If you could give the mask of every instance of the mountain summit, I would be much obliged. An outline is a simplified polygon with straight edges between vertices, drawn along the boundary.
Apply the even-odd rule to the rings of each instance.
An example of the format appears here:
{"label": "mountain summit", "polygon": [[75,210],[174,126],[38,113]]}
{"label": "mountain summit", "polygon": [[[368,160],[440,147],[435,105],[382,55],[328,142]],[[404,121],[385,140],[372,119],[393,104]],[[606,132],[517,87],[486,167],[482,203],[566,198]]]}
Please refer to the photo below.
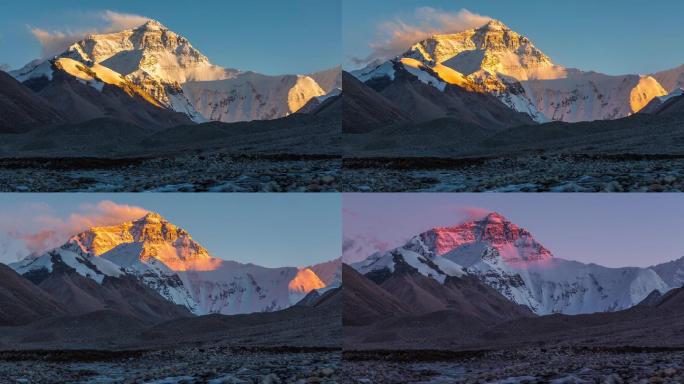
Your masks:
{"label": "mountain summit", "polygon": [[550,251],[534,238],[530,232],[513,223],[498,213],[490,213],[484,217],[451,227],[434,228],[411,238],[405,245],[387,252],[379,252],[352,266],[362,274],[372,276],[393,273],[399,265],[408,264],[422,274],[442,283],[449,281],[451,277],[474,276],[513,302],[527,307],[536,314],[564,313],[573,314],[612,311],[628,308],[639,303],[654,290],[664,292],[671,288],[652,268],[610,268],[555,258]]}
{"label": "mountain summit", "polygon": [[267,268],[252,264],[245,264],[213,257],[208,250],[195,241],[187,231],[170,222],[157,213],[150,212],[139,219],[110,226],[93,227],[71,237],[64,245],[41,256],[13,264],[12,268],[24,276],[49,275],[60,269],[71,269],[82,276],[101,284],[111,278],[135,278],[170,302],[183,306],[196,314],[220,313],[225,314],[268,312],[283,309],[295,304],[313,290],[327,287],[311,268],[284,267],[280,268]]}
{"label": "mountain summit", "polygon": [[[51,81],[57,60],[71,59],[82,67],[78,73],[68,72],[78,78],[83,79],[83,74],[107,72],[107,77],[116,81],[107,83],[116,85],[129,83],[141,89],[149,98],[151,103],[185,115],[196,122],[215,120],[227,122],[274,119],[286,116],[297,111],[314,98],[325,95],[333,89],[324,90],[311,76],[295,75],[269,76],[225,68],[212,64],[206,56],[192,46],[188,39],[172,31],[158,21],[151,20],[137,27],[116,32],[90,35],[84,39],[73,43],[65,51],[53,58],[31,62],[21,69],[10,73],[21,82],[38,82]],[[337,76],[341,79],[341,70]]]}
{"label": "mountain summit", "polygon": [[417,42],[401,55],[385,63],[374,64],[352,73],[363,82],[376,81],[384,78],[393,81],[397,65],[409,71],[422,81],[443,90],[447,84],[473,91],[489,93],[514,110],[525,113],[538,122],[544,122],[556,120],[570,122],[615,119],[631,115],[643,108],[655,97],[666,95],[666,91],[654,77],[634,75],[614,76],[568,68],[556,64],[526,37],[514,31],[498,20],[493,20],[480,27],[452,34],[439,34]]}

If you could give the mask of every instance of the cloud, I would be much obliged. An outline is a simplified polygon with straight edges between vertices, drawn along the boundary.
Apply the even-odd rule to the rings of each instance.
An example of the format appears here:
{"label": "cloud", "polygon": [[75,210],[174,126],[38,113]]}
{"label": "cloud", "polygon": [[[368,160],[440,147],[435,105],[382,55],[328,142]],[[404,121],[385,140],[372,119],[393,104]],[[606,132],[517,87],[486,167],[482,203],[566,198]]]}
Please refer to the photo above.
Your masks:
{"label": "cloud", "polygon": [[455,33],[482,26],[493,18],[477,14],[465,9],[455,12],[448,12],[429,7],[421,7],[416,9],[409,22],[399,16],[389,21],[385,21],[379,24],[376,39],[370,45],[372,53],[365,58],[351,57],[352,62],[358,65],[364,65],[372,62],[383,61],[395,57],[410,48],[410,46],[435,34],[442,34]]}
{"label": "cloud", "polygon": [[470,206],[460,207],[459,212],[463,217],[463,222],[468,222],[470,221],[483,219],[486,216],[494,211],[487,209],[478,207]]}
{"label": "cloud", "polygon": [[56,215],[49,206],[42,204],[37,204],[22,206],[17,212],[0,214],[0,229],[3,233],[5,241],[0,241],[0,245],[4,247],[1,254],[6,255],[9,251],[10,246],[6,244],[8,239],[20,242],[19,252],[24,256],[33,256],[42,254],[46,251],[64,244],[70,237],[91,227],[113,225],[143,217],[148,211],[140,207],[116,203],[106,200],[93,204],[84,204],[79,207],[79,211],[71,214],[65,218]]}
{"label": "cloud", "polygon": [[32,34],[41,45],[42,53],[43,58],[51,57],[62,52],[71,45],[76,42],[83,39],[89,35],[99,33],[107,33],[119,31],[139,26],[151,19],[140,15],[121,13],[109,10],[92,13],[86,13],[85,17],[91,19],[96,26],[80,30],[74,30],[58,31],[60,30],[48,31],[40,28],[28,26]]}
{"label": "cloud", "polygon": [[359,235],[352,237],[343,237],[343,254],[342,258],[345,263],[351,263],[363,260],[374,253],[388,250],[391,246],[388,242],[372,235]]}

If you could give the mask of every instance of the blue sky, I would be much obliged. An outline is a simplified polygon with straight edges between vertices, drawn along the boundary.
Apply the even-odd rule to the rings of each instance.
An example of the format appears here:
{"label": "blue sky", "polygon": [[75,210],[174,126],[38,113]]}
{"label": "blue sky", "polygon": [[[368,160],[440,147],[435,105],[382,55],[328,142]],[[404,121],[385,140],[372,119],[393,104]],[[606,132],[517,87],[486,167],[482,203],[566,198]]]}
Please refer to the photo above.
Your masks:
{"label": "blue sky", "polygon": [[392,247],[399,246],[410,237],[433,227],[456,225],[473,216],[472,210],[482,217],[487,211],[496,211],[518,225],[529,230],[537,240],[549,249],[556,257],[614,267],[625,266],[648,266],[676,259],[684,255],[684,194],[469,194],[465,193],[443,194],[422,193],[418,194],[345,194],[343,198],[344,222],[343,228],[344,238],[371,244],[385,244]]}
{"label": "blue sky", "polygon": [[269,74],[306,73],[339,65],[341,58],[341,0],[236,1],[216,0],[205,0],[192,3],[188,2],[154,0],[146,1],[124,0],[113,1],[53,0],[3,2],[0,17],[0,64],[9,64],[11,68],[17,68],[40,56],[40,46],[30,33],[29,26],[49,31],[73,32],[102,26],[103,22],[98,14],[106,10],[139,15],[158,20],[174,31],[188,38],[192,44],[217,65]]}
{"label": "blue sky", "polygon": [[684,38],[681,16],[684,12],[684,2],[679,0],[662,0],[646,2],[642,0],[586,0],[564,1],[533,0],[515,1],[476,0],[343,0],[343,46],[345,67],[354,68],[348,57],[365,57],[370,51],[368,45],[377,39],[378,28],[383,22],[400,19],[410,24],[416,22],[414,12],[419,7],[429,7],[448,12],[456,12],[464,8],[475,13],[499,19],[514,30],[531,39],[536,46],[561,65],[611,74],[639,73],[643,74],[671,68],[684,64],[684,50],[681,45]]}
{"label": "blue sky", "polygon": [[[173,223],[187,230],[195,240],[204,246],[216,257],[274,267],[279,266],[305,266],[339,257],[341,253],[341,196],[336,194],[165,194],[117,193],[113,194],[1,194],[0,199],[0,261],[5,263],[17,260],[17,251],[28,253],[19,244],[16,236],[8,236],[10,232],[31,235],[47,228],[56,233],[54,246],[63,244],[71,234],[69,228],[78,228],[83,217],[102,222],[103,218],[121,205],[136,206],[159,213]],[[110,201],[117,204],[115,208],[101,209],[93,206],[103,201]],[[79,219],[68,219],[73,212],[81,215]]]}

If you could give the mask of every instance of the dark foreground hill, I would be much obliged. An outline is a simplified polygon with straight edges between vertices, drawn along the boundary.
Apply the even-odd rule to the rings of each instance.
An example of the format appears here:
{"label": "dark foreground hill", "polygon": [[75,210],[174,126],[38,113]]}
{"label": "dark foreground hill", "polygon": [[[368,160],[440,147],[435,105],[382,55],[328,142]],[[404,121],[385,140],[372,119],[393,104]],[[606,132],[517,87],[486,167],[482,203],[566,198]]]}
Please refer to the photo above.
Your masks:
{"label": "dark foreground hill", "polygon": [[35,93],[30,89],[17,81],[5,72],[0,71],[0,133],[20,133],[28,131],[34,128],[61,123],[65,121],[65,117],[58,112],[48,101]]}
{"label": "dark foreground hill", "polygon": [[343,270],[344,292],[344,307],[345,349],[428,349],[456,346],[471,340],[471,336],[503,322],[521,318],[527,319],[533,316],[530,311],[509,301],[496,291],[470,276],[448,278],[443,284],[424,276],[408,265],[397,264],[393,272],[363,276],[346,264]]}
{"label": "dark foreground hill", "polygon": [[3,264],[0,264],[0,326],[8,326],[21,325],[42,319],[66,314],[67,310],[46,292],[15,272],[15,271]]}

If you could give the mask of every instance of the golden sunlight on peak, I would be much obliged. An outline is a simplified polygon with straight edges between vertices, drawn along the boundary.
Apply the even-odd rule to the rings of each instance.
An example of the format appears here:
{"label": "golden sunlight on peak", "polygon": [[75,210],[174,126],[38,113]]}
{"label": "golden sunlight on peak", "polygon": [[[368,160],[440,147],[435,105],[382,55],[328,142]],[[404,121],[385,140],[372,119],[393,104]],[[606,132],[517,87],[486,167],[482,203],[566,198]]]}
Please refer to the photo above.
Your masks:
{"label": "golden sunlight on peak", "polygon": [[325,285],[317,275],[314,271],[309,268],[304,268],[299,270],[294,278],[289,282],[288,287],[291,292],[304,293],[308,293],[316,289],[320,289],[325,287]]}
{"label": "golden sunlight on peak", "polygon": [[630,104],[632,112],[635,113],[642,109],[652,100],[656,97],[667,95],[667,91],[660,85],[656,79],[650,76],[643,76],[632,90],[630,94]]}

